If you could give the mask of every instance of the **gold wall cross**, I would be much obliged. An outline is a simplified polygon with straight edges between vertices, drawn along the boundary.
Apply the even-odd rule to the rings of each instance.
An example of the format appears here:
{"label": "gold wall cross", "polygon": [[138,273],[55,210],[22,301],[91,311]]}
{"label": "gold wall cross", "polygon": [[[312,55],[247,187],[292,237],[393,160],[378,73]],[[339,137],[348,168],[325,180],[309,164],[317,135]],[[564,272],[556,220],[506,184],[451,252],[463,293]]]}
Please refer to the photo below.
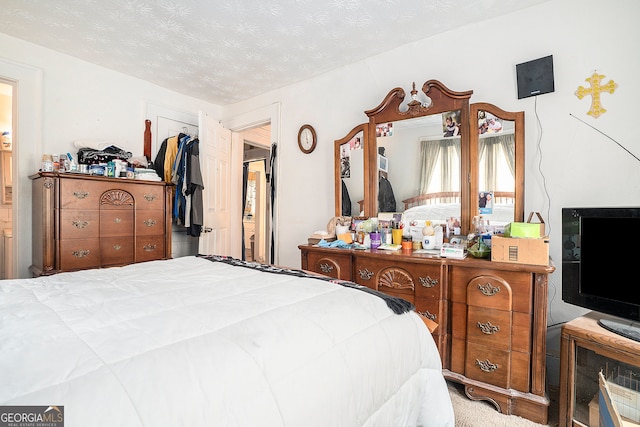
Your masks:
{"label": "gold wall cross", "polygon": [[608,111],[602,107],[600,99],[600,93],[603,92],[613,93],[617,87],[617,85],[612,79],[605,85],[601,87],[600,83],[605,76],[595,72],[592,76],[584,80],[591,84],[591,88],[585,88],[580,85],[574,94],[580,99],[590,94],[592,97],[591,107],[587,114],[597,118],[602,114]]}

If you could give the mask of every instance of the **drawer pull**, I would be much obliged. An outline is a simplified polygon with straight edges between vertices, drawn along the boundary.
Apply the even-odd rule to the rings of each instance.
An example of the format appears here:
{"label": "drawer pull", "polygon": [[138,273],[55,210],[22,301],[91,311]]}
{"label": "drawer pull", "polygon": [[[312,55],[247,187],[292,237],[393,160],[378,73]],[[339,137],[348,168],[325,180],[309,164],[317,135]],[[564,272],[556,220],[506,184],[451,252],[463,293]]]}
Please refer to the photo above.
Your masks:
{"label": "drawer pull", "polygon": [[483,371],[489,373],[496,371],[499,367],[497,364],[491,363],[488,359],[483,361],[476,359],[476,365]]}
{"label": "drawer pull", "polygon": [[500,327],[496,325],[491,324],[491,322],[482,323],[478,321],[477,323],[477,327],[481,330],[481,332],[487,335],[492,335],[500,331]]}
{"label": "drawer pull", "polygon": [[483,285],[482,284],[478,284],[478,288],[483,295],[488,296],[493,296],[500,292],[500,287],[498,286],[494,286],[489,283],[487,283]]}
{"label": "drawer pull", "polygon": [[323,263],[319,265],[321,272],[325,273],[329,273],[333,271],[335,267],[327,263]]}
{"label": "drawer pull", "polygon": [[84,199],[90,194],[87,192],[81,191],[77,191],[73,193],[74,196],[79,199]]}
{"label": "drawer pull", "polygon": [[427,277],[419,277],[419,280],[422,286],[426,288],[431,288],[435,287],[438,283],[438,279],[434,279],[429,276],[425,276]]}
{"label": "drawer pull", "polygon": [[375,273],[370,271],[369,270],[365,268],[364,270],[359,270],[358,272],[361,279],[366,280],[370,280],[372,276],[373,277]]}
{"label": "drawer pull", "polygon": [[72,255],[77,258],[83,258],[89,255],[91,251],[87,250],[78,250],[72,252]]}
{"label": "drawer pull", "polygon": [[148,245],[144,245],[143,248],[146,252],[150,252],[155,251],[157,246],[154,244],[146,244]]}
{"label": "drawer pull", "polygon": [[156,225],[156,220],[151,219],[148,219],[143,221],[143,223],[149,227]]}
{"label": "drawer pull", "polygon": [[147,201],[151,202],[154,201],[157,197],[156,195],[152,194],[146,194],[143,196]]}
{"label": "drawer pull", "polygon": [[431,313],[427,310],[426,310],[423,312],[416,310],[417,313],[426,317],[433,321],[436,321],[437,316],[436,315]]}
{"label": "drawer pull", "polygon": [[74,226],[79,229],[83,229],[87,227],[89,223],[86,221],[72,221],[73,226]]}
{"label": "drawer pull", "polygon": [[116,244],[116,245],[113,246],[113,249],[117,251],[121,249],[122,248],[121,245]]}
{"label": "drawer pull", "polygon": [[117,217],[113,219],[113,222],[117,224],[121,223],[122,221],[122,219],[121,218],[117,218]]}

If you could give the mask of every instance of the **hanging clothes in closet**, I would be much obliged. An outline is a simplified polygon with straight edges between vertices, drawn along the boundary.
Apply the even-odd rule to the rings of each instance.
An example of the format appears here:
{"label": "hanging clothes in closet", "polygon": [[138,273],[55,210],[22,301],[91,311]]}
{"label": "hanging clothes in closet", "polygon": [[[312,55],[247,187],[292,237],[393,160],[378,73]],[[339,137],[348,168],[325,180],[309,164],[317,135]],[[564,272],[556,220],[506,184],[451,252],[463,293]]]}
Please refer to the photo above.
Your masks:
{"label": "hanging clothes in closet", "polygon": [[203,193],[204,187],[199,160],[199,141],[197,136],[180,133],[179,135],[167,138],[163,142],[160,147],[154,163],[154,168],[159,176],[163,177],[163,181],[175,184],[175,191],[173,207],[173,218],[177,224],[185,226],[189,236],[199,237],[202,231],[203,221]]}

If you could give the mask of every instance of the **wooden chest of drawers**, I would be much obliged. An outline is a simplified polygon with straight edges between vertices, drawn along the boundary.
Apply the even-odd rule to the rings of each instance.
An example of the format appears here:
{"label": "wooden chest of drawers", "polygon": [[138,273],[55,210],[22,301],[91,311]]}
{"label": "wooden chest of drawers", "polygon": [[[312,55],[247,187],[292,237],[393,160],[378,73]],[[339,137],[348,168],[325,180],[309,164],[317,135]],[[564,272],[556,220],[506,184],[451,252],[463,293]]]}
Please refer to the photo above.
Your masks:
{"label": "wooden chest of drawers", "polygon": [[67,173],[39,173],[32,176],[33,212],[33,255],[30,270],[34,276],[84,269],[122,265],[145,261],[169,258],[171,253],[171,197],[173,187],[165,183],[101,177]]}
{"label": "wooden chest of drawers", "polygon": [[553,265],[541,266],[494,262],[482,259],[454,260],[402,252],[332,249],[300,245],[302,268],[347,280],[408,300],[414,304],[417,312],[434,320],[439,325],[432,334],[442,358],[445,378],[465,385],[466,394],[475,399],[488,400],[504,413],[522,416],[542,424],[547,423],[549,401],[545,388],[547,293],[547,275],[555,270]]}

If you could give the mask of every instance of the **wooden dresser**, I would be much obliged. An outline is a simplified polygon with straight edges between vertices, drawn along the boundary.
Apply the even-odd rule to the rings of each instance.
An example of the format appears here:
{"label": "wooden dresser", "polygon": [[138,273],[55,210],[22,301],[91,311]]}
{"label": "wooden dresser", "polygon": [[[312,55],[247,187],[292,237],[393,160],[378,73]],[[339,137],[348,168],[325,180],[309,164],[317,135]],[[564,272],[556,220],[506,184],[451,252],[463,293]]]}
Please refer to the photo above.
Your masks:
{"label": "wooden dresser", "polygon": [[350,250],[315,247],[311,245],[300,245],[302,268],[330,276],[347,280],[403,298],[414,303],[416,311],[439,323],[433,334],[443,362],[444,374],[447,379],[464,384],[467,396],[475,400],[486,400],[494,404],[500,412],[524,417],[541,424],[547,424],[549,400],[545,388],[546,366],[547,278],[555,269],[551,262],[546,266],[494,262],[482,259],[453,260],[412,253],[368,250]]}
{"label": "wooden dresser", "polygon": [[92,268],[122,265],[171,257],[171,201],[173,186],[160,182],[94,176],[72,173],[40,173],[32,175],[33,236],[31,273],[35,276]]}

